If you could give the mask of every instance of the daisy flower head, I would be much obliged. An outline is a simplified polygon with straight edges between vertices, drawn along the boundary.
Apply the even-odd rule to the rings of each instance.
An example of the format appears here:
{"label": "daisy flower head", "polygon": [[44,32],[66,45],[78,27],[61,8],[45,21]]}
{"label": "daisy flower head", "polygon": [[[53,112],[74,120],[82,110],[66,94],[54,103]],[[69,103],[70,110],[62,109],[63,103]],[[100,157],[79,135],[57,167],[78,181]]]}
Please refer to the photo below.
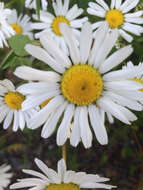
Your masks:
{"label": "daisy flower head", "polygon": [[[127,70],[128,69],[136,69],[137,68],[141,70],[142,72],[143,68],[143,63],[141,62],[137,65],[133,65],[133,64],[131,61],[126,64],[128,65],[123,66],[123,69]],[[141,71],[140,73],[136,73],[136,76],[133,78],[129,78],[129,80],[132,80],[137,82],[141,84],[143,84],[143,74]],[[139,92],[138,93],[142,94],[143,97],[142,91],[143,93],[143,88],[139,89]],[[143,100],[140,100],[140,102],[143,106]]]}
{"label": "daisy flower head", "polygon": [[[36,9],[36,0],[25,0],[25,7],[31,9]],[[47,10],[48,2],[48,0],[41,0],[42,11],[43,10]]]}
{"label": "daisy flower head", "polygon": [[110,189],[115,188],[117,187],[109,185],[102,183],[110,180],[107,178],[101,177],[98,175],[91,174],[87,174],[84,172],[78,172],[72,171],[67,169],[64,159],[62,159],[58,162],[57,167],[57,172],[52,169],[47,167],[42,161],[36,158],[35,162],[38,167],[42,172],[42,173],[32,170],[30,170],[24,169],[23,172],[29,175],[33,175],[33,178],[31,178],[19,179],[17,183],[11,185],[9,189],[16,189],[25,188],[41,190],[79,190],[83,188],[86,189],[86,188],[90,189],[97,188]]}
{"label": "daisy flower head", "polygon": [[[32,68],[24,66],[18,67],[15,72],[15,75],[23,79],[30,80],[39,80],[39,82],[34,82],[23,85],[20,92],[31,95],[22,103],[23,110],[26,110],[40,104],[46,100],[51,99],[47,105],[43,108],[30,120],[29,125],[30,129],[35,129],[44,124],[42,131],[42,137],[46,138],[50,136],[55,129],[58,122],[60,121],[57,133],[57,145],[63,145],[69,136],[71,123],[73,122],[72,135],[71,133],[70,142],[72,146],[77,146],[81,139],[86,149],[92,146],[92,138],[93,138],[90,126],[91,125],[98,141],[102,144],[108,144],[108,139],[104,122],[104,116],[105,112],[112,116],[129,125],[132,121],[137,119],[136,117],[128,108],[135,110],[142,110],[141,105],[136,101],[140,98],[143,98],[137,95],[137,90],[143,87],[143,84],[128,80],[128,75],[132,77],[136,74],[134,68],[131,72],[124,72],[123,70],[113,71],[109,71],[121,63],[134,51],[130,45],[122,48],[110,55],[109,54],[118,37],[118,30],[114,30],[108,33],[108,26],[105,22],[98,30],[94,41],[90,23],[87,22],[83,25],[80,38],[80,44],[78,47],[75,38],[75,37],[70,28],[66,24],[62,23],[60,28],[69,49],[70,54],[69,56],[61,50],[52,37],[46,33],[39,38],[43,48],[29,44],[24,48],[33,56],[49,65],[55,71],[42,71]],[[136,72],[141,72],[138,68]],[[130,92],[134,97],[130,97]]]}
{"label": "daisy flower head", "polygon": [[22,103],[26,98],[27,97],[23,94],[19,92],[18,88],[16,89],[11,81],[7,79],[5,79],[0,81],[0,123],[4,122],[3,123],[3,128],[6,129],[12,124],[13,124],[13,131],[17,131],[19,127],[22,131],[24,128],[26,123],[27,125],[28,121],[32,115],[36,113],[36,110],[34,109],[33,108],[26,111],[22,111],[21,105]]}
{"label": "daisy flower head", "polygon": [[96,0],[96,3],[92,2],[89,2],[89,7],[87,10],[88,13],[95,16],[100,17],[104,19],[104,21],[100,21],[93,24],[93,29],[97,29],[102,23],[102,22],[106,21],[108,24],[110,29],[114,29],[116,28],[118,29],[120,34],[126,41],[130,42],[134,39],[133,38],[131,35],[131,34],[138,35],[138,36],[142,34],[140,33],[143,33],[143,27],[139,25],[143,24],[143,18],[141,17],[143,14],[143,10],[132,13],[131,10],[136,7],[139,2],[139,0],[125,0],[123,3],[122,0],[111,0],[111,4],[110,7],[108,6],[104,0]]}
{"label": "daisy flower head", "polygon": [[10,181],[11,176],[12,178],[12,173],[7,173],[11,168],[11,166],[9,165],[4,164],[0,166],[0,190],[4,190],[4,188],[5,188],[9,185]]}
{"label": "daisy flower head", "polygon": [[11,26],[17,35],[18,34],[28,35],[31,40],[33,39],[33,35],[32,31],[33,29],[31,27],[32,22],[30,22],[30,17],[28,15],[24,15],[23,17],[22,13],[20,16],[17,15],[17,11],[14,9],[13,9],[7,20],[7,21]]}
{"label": "daisy flower head", "polygon": [[[83,12],[83,9],[79,8],[78,7],[76,3],[72,8],[69,8],[69,0],[64,0],[64,2],[61,1],[63,0],[54,0],[53,3],[54,14],[52,14],[49,12],[44,11],[40,11],[40,18],[40,22],[34,23],[32,25],[33,29],[38,30],[40,30],[41,31],[35,34],[35,38],[39,38],[43,31],[48,31],[49,34],[53,36],[56,41],[65,52],[68,53],[68,49],[65,42],[61,32],[60,29],[60,23],[64,23],[71,27],[73,31],[76,35],[78,37],[80,33],[79,29],[81,28],[84,22],[88,20],[88,17],[78,18]],[[35,20],[39,20],[39,18],[36,16],[38,15],[33,15],[33,17]],[[77,43],[79,42],[76,39]]]}
{"label": "daisy flower head", "polygon": [[7,17],[11,14],[11,10],[9,9],[5,9],[4,7],[4,3],[0,2],[0,48],[3,48],[4,46],[4,45],[8,47],[7,39],[11,37],[11,35],[15,34],[14,33],[14,30],[12,28],[7,22]]}

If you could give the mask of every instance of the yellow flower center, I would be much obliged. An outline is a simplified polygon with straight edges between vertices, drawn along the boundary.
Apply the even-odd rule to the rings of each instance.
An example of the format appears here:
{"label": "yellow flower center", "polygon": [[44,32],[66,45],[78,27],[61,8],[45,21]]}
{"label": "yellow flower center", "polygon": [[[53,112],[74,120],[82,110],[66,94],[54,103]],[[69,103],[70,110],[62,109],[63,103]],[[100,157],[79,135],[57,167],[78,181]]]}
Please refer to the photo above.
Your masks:
{"label": "yellow flower center", "polygon": [[9,91],[4,97],[4,100],[7,105],[12,109],[16,110],[20,110],[21,108],[21,106],[24,100],[25,100],[25,96],[18,92],[13,92]]}
{"label": "yellow flower center", "polygon": [[78,185],[71,183],[67,184],[63,183],[61,184],[51,184],[48,186],[47,186],[45,190],[80,190],[80,187],[79,189]]}
{"label": "yellow flower center", "polygon": [[[132,79],[132,80],[137,82],[143,84],[143,80],[138,78],[136,78]],[[143,92],[143,89],[138,90]]]}
{"label": "yellow flower center", "polygon": [[106,17],[106,20],[111,28],[113,28],[113,29],[118,27],[124,23],[124,16],[122,12],[120,10],[116,9],[113,9],[109,10],[106,14],[105,19]]}
{"label": "yellow flower center", "polygon": [[46,100],[40,104],[41,108],[45,107],[50,101],[52,98],[50,98]]}
{"label": "yellow flower center", "polygon": [[22,34],[22,27],[20,25],[16,24],[11,24],[12,27],[14,31],[18,34]]}
{"label": "yellow flower center", "polygon": [[79,64],[77,65],[71,66],[63,75],[61,81],[61,90],[64,97],[70,102],[79,106],[82,106],[91,104],[99,98],[102,92],[103,87],[103,83],[102,78],[98,71],[90,65]]}
{"label": "yellow flower center", "polygon": [[57,16],[53,21],[51,26],[52,26],[53,31],[56,35],[61,36],[62,36],[62,33],[60,31],[59,24],[62,23],[66,23],[69,27],[70,23],[69,20],[68,20],[63,16]]}

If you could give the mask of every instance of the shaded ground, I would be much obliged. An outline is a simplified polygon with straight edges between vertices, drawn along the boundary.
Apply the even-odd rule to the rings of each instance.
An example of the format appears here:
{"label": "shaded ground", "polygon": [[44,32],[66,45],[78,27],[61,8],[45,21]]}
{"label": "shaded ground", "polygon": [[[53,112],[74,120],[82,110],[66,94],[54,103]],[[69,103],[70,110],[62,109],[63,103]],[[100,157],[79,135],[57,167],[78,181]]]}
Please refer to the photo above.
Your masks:
{"label": "shaded ground", "polygon": [[[109,142],[108,146],[102,146],[97,143],[96,139],[94,139],[92,148],[87,150],[83,148],[83,145],[81,144],[76,148],[71,147],[67,142],[67,148],[68,168],[78,171],[85,171],[88,173],[95,173],[111,178],[111,184],[118,186],[118,190],[142,190],[142,182],[143,160],[142,154],[139,152],[137,144],[142,138],[142,136],[140,132],[136,130],[132,129],[134,127],[121,126],[121,123],[117,123],[107,128],[109,136]],[[57,161],[61,158],[61,148],[56,146],[56,133],[51,137],[47,139],[42,139],[40,136],[40,129],[34,131],[25,129],[23,133],[19,130],[17,133],[13,133],[10,129],[8,131],[4,131],[1,126],[0,131],[0,163],[7,163],[11,164],[14,172],[13,181],[14,183],[17,178],[26,177],[21,171],[22,168],[29,168],[38,170],[36,166],[33,161],[35,157],[37,157],[44,161],[49,167],[56,169],[56,165]]]}

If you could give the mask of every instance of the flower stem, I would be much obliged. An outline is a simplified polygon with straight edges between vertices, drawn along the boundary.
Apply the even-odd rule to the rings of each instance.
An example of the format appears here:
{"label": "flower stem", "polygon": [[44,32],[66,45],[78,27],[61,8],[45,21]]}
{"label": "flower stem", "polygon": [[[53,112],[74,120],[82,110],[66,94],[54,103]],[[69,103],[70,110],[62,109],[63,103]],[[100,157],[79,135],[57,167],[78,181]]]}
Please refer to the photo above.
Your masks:
{"label": "flower stem", "polygon": [[67,156],[66,149],[66,142],[62,147],[62,156],[66,163]]}
{"label": "flower stem", "polygon": [[143,149],[140,143],[136,133],[135,130],[132,129],[132,132],[136,143],[138,147],[139,151],[143,158]]}

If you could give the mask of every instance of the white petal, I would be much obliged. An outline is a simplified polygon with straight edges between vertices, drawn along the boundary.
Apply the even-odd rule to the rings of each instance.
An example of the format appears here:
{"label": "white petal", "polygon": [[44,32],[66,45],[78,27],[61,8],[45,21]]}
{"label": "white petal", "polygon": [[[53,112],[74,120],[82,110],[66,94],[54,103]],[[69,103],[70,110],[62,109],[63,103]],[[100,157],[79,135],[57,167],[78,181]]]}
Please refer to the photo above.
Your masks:
{"label": "white petal", "polygon": [[96,32],[95,40],[93,46],[92,51],[91,49],[91,53],[89,57],[89,64],[92,64],[90,65],[94,64],[95,59],[96,55],[98,52],[98,51],[102,44],[105,38],[108,31],[108,26],[107,22],[106,22],[102,23],[102,24]]}
{"label": "white petal", "polygon": [[106,37],[102,43],[102,44],[98,51],[96,57],[95,55],[95,59],[94,62],[95,60],[94,65],[97,69],[101,64],[102,64],[109,53],[115,44],[116,40],[117,42],[118,36],[118,30],[116,29],[114,30],[113,30],[109,33],[106,34]]}
{"label": "white petal", "polygon": [[60,94],[60,91],[58,90],[52,90],[54,91],[50,91],[46,93],[43,93],[39,95],[35,96],[31,96],[26,99],[22,104],[22,111],[25,111],[29,109],[34,108],[37,106],[38,106],[43,102]]}
{"label": "white petal", "polygon": [[115,102],[116,102],[121,105],[124,106],[128,107],[129,108],[137,111],[141,111],[142,109],[142,105],[137,102],[125,97],[119,95],[113,92],[107,91],[109,92],[104,93],[106,94],[106,96],[110,97],[110,99],[114,101]]}
{"label": "white petal", "polygon": [[14,117],[13,126],[13,130],[15,133],[18,129],[19,125],[19,118],[18,111],[16,109],[14,112]]}
{"label": "white petal", "polygon": [[82,107],[80,108],[79,121],[80,130],[81,134],[81,138],[85,148],[90,148],[92,144],[92,134],[89,126],[88,117],[87,107],[83,106],[85,107]]}
{"label": "white petal", "polygon": [[60,184],[61,182],[61,180],[58,175],[55,171],[49,168],[40,160],[36,158],[35,161],[36,164],[43,173],[47,176],[48,176],[48,177],[53,183]]}
{"label": "white petal", "polygon": [[109,9],[108,5],[106,4],[104,0],[96,0],[96,2],[100,4],[104,9],[108,11]]}
{"label": "white petal", "polygon": [[98,105],[106,112],[112,113],[110,114],[112,115],[116,118],[123,122],[123,123],[130,124],[129,120],[128,120],[124,114],[124,113],[121,112],[119,108],[121,107],[115,103],[108,98],[101,98],[100,100],[99,98]]}
{"label": "white petal", "polygon": [[76,64],[80,63],[80,57],[79,50],[76,43],[76,39],[71,30],[66,24],[62,23],[61,22],[60,27],[61,31],[66,42],[69,48],[71,58],[74,64],[78,63]]}
{"label": "white petal", "polygon": [[19,126],[22,131],[23,131],[23,130],[25,126],[25,119],[22,111],[19,111]]}
{"label": "white petal", "polygon": [[80,63],[86,63],[88,58],[92,43],[92,31],[91,24],[87,22],[87,24],[86,22],[82,28],[81,34],[80,37],[80,54],[81,58],[80,59]]}
{"label": "white petal", "polygon": [[6,129],[9,127],[12,122],[13,116],[13,110],[10,110],[6,117],[4,121],[3,128]]}
{"label": "white petal", "polygon": [[60,73],[62,73],[66,70],[64,68],[60,63],[60,65],[47,53],[49,52],[47,52],[43,49],[41,47],[29,44],[28,43],[25,47],[25,50],[30,54],[36,58],[42,61],[47,64],[51,67],[56,71]]}
{"label": "white petal", "polygon": [[75,147],[77,146],[80,141],[80,134],[79,121],[79,117],[80,109],[77,107],[75,111],[74,117],[74,121],[73,125],[72,132],[70,139],[70,144]]}
{"label": "white petal", "polygon": [[45,123],[49,116],[51,112],[60,106],[60,105],[64,103],[64,100],[62,96],[58,96],[54,98],[47,104],[47,105],[36,114],[34,115],[32,119],[30,119],[29,124],[29,128],[34,129],[35,129],[39,127],[44,123]]}
{"label": "white petal", "polygon": [[59,146],[63,145],[66,141],[68,137],[68,135],[70,132],[70,126],[72,118],[74,114],[74,106],[73,104],[69,104],[66,109],[61,123],[58,129],[57,134],[57,143]]}
{"label": "white petal", "polygon": [[120,49],[107,58],[104,63],[100,66],[99,71],[102,73],[108,72],[109,71],[113,68],[118,65],[123,61],[133,52],[133,48],[129,45],[129,46],[124,47]]}
{"label": "white petal", "polygon": [[137,4],[138,4],[140,0],[135,0],[131,2],[127,7],[123,8],[121,8],[123,13],[127,13],[128,12],[134,8],[135,8]]}
{"label": "white petal", "polygon": [[108,138],[105,126],[104,125],[104,124],[101,119],[98,108],[95,106],[91,105],[91,107],[90,105],[88,109],[89,111],[89,115],[91,123],[92,126],[97,139],[100,144],[104,145],[108,143]]}
{"label": "white petal", "polygon": [[101,188],[108,189],[117,188],[114,186],[104,184],[96,183],[83,183],[85,184],[81,184],[80,187],[83,188],[91,188],[89,189],[93,188],[91,189],[97,188]]}
{"label": "white petal", "polygon": [[66,108],[66,107],[68,103],[65,101],[60,107],[53,111],[53,112],[50,116],[47,121],[43,127],[41,135],[43,138],[47,138],[53,133],[60,118],[62,114]]}
{"label": "white petal", "polygon": [[123,26],[122,27],[125,31],[126,29],[126,31],[139,36],[143,31],[143,27],[142,27],[138,25],[125,22]]}
{"label": "white petal", "polygon": [[65,159],[60,159],[62,160],[58,161],[58,167],[57,171],[58,169],[58,174],[61,180],[62,181],[63,181],[66,170],[67,170],[65,161],[63,160]]}
{"label": "white petal", "polygon": [[43,81],[58,82],[60,80],[60,76],[55,72],[49,71],[42,71],[32,68],[25,66],[21,66],[17,68],[16,69],[14,73],[16,76],[25,80],[35,81],[36,80]]}
{"label": "white petal", "polygon": [[119,32],[120,34],[126,41],[131,42],[132,42],[133,38],[131,35],[124,31],[125,30],[120,29]]}
{"label": "white petal", "polygon": [[53,56],[56,61],[60,64],[61,64],[65,67],[69,67],[71,64],[71,63],[67,55],[63,53],[59,47],[58,46],[54,39],[53,39],[51,35],[48,34],[48,32],[42,32],[44,33],[40,36],[40,40],[43,46],[51,56]]}

